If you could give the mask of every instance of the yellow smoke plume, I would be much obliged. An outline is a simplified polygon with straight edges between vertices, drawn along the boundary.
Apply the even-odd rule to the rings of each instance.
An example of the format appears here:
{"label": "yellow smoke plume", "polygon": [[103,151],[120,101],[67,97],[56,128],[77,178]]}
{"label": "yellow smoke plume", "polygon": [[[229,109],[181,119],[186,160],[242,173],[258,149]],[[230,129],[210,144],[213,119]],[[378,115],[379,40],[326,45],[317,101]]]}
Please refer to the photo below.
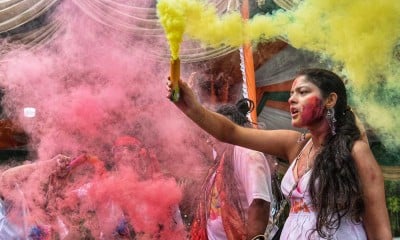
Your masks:
{"label": "yellow smoke plume", "polygon": [[[180,45],[182,41],[185,28],[186,24],[185,23],[186,16],[185,9],[182,5],[185,1],[175,0],[167,0],[169,1],[162,0],[157,3],[157,13],[160,21],[166,33],[166,36],[170,46],[170,50],[172,59],[178,59],[179,55]],[[181,7],[175,7],[179,5]]]}
{"label": "yellow smoke plume", "polygon": [[[380,139],[396,139],[390,136],[400,136],[400,120],[397,116],[400,111],[400,87],[398,79],[400,75],[400,50],[395,51],[396,46],[400,46],[400,1],[386,0],[373,1],[357,0],[304,0],[294,9],[290,11],[279,10],[272,14],[255,16],[247,22],[243,21],[239,12],[231,12],[220,16],[213,6],[202,1],[188,0],[160,0],[158,4],[159,15],[171,46],[171,52],[173,56],[177,56],[179,47],[173,45],[181,41],[184,34],[191,38],[196,39],[210,46],[229,45],[239,47],[248,39],[255,43],[262,41],[269,41],[279,37],[286,39],[288,43],[297,48],[312,51],[332,60],[337,65],[331,67],[339,70],[341,75],[345,75],[355,95],[353,101],[366,120],[382,134],[386,134],[390,137]],[[400,145],[395,141],[388,140],[388,144]],[[165,8],[171,11],[160,11]],[[176,24],[165,24],[169,21]],[[177,16],[175,20],[168,19]],[[175,15],[169,12],[177,12]]]}

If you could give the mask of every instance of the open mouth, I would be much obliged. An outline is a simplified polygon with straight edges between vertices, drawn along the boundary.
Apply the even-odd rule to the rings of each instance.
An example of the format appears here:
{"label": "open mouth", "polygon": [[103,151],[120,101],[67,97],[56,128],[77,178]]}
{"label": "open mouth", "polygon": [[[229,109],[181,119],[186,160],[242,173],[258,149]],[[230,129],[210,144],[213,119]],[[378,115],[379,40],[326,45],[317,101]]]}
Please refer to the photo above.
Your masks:
{"label": "open mouth", "polygon": [[298,115],[299,111],[297,109],[293,108],[291,108],[290,111],[292,117],[294,117]]}

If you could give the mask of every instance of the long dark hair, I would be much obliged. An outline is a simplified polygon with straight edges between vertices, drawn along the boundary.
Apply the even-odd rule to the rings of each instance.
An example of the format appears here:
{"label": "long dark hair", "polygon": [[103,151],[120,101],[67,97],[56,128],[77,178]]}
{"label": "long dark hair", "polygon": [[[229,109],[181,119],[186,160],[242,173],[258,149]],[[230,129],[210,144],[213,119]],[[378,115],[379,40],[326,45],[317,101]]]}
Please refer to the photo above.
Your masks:
{"label": "long dark hair", "polygon": [[327,238],[339,228],[343,217],[350,217],[354,222],[359,222],[364,209],[364,205],[362,199],[362,190],[359,178],[351,152],[354,142],[360,138],[360,131],[356,124],[355,116],[347,104],[347,97],[345,85],[340,77],[334,73],[327,70],[319,69],[307,69],[299,72],[297,76],[305,76],[308,81],[316,85],[321,91],[323,98],[327,98],[329,94],[333,92],[337,94],[337,101],[334,108],[336,121],[336,134],[329,133],[320,152],[316,157],[312,173],[309,184],[310,193],[312,201],[318,216],[315,229],[321,237]]}

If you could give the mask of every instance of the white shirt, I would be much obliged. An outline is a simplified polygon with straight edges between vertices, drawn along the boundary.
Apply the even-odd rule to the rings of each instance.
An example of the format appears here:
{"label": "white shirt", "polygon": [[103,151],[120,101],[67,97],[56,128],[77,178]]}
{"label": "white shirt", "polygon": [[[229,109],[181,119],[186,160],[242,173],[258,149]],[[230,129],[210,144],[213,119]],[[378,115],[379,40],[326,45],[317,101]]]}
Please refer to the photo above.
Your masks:
{"label": "white shirt", "polygon": [[[263,153],[238,146],[234,146],[233,158],[232,161],[234,169],[234,176],[236,179],[238,186],[239,197],[244,211],[246,220],[247,220],[247,212],[250,205],[254,199],[261,199],[271,203],[273,198],[272,196],[271,175],[269,163]],[[209,240],[220,240],[227,239],[223,226],[221,216],[209,217],[207,220],[207,232]],[[270,213],[270,219],[265,219],[265,221],[272,222],[272,217]],[[225,161],[231,160],[229,158]]]}

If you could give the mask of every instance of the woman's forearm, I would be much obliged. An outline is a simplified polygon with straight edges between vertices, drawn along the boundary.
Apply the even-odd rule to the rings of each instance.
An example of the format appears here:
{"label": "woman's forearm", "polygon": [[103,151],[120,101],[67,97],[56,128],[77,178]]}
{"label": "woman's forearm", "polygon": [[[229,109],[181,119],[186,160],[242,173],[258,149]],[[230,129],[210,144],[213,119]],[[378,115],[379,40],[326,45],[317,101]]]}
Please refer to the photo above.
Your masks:
{"label": "woman's forearm", "polygon": [[[233,123],[228,119],[222,115],[211,111],[202,106],[193,92],[189,86],[183,81],[179,81],[180,91],[180,97],[178,101],[173,103],[186,115],[199,126],[219,140],[232,143],[234,137],[234,133],[238,126]],[[169,90],[169,98],[171,95],[171,84],[168,84]]]}
{"label": "woman's forearm", "polygon": [[237,126],[224,116],[206,109],[205,107],[199,104],[199,105],[189,111],[185,112],[185,114],[199,126],[204,130],[212,135],[219,140],[225,142],[232,142],[232,134]]}

